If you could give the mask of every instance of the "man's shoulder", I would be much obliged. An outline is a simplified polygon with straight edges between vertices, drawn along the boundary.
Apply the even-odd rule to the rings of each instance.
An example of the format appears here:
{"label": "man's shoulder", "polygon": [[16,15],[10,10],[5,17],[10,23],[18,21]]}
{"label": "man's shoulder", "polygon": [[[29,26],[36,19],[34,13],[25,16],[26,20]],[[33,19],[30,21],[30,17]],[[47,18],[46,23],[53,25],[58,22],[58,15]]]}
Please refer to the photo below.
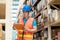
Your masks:
{"label": "man's shoulder", "polygon": [[34,20],[33,16],[32,18],[31,16],[30,18]]}

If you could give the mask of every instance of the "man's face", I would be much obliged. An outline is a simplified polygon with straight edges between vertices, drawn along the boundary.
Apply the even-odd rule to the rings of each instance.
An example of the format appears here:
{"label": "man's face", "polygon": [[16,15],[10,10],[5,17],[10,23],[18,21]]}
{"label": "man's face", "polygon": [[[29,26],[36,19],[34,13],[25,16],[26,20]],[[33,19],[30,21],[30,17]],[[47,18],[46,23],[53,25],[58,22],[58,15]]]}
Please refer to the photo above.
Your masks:
{"label": "man's face", "polygon": [[25,18],[29,16],[29,13],[27,12],[23,12]]}

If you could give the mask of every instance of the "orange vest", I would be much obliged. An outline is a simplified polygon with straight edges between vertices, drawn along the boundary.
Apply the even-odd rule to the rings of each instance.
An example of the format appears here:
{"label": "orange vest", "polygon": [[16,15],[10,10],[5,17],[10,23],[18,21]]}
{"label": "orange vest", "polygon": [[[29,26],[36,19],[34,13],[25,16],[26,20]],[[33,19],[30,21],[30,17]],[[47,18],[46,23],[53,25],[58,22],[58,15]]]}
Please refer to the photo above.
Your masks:
{"label": "orange vest", "polygon": [[[33,32],[24,31],[24,34],[23,39],[26,40],[33,40]],[[34,18],[29,18],[26,23],[24,27],[29,29],[33,29],[32,25]],[[22,38],[23,30],[19,30],[18,33],[17,40],[22,40]],[[24,24],[23,18],[20,18],[18,22],[20,24]]]}

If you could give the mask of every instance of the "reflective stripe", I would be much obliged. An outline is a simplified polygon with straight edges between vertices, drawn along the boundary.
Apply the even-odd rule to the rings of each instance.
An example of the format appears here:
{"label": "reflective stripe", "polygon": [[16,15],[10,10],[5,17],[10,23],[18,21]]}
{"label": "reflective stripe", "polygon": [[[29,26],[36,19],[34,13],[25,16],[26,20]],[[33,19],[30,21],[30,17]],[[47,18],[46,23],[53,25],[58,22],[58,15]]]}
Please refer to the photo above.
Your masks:
{"label": "reflective stripe", "polygon": [[[33,38],[33,36],[31,35],[24,35],[25,38]],[[22,37],[22,34],[18,34],[19,37]]]}
{"label": "reflective stripe", "polygon": [[22,32],[24,31],[22,30],[17,30]]}

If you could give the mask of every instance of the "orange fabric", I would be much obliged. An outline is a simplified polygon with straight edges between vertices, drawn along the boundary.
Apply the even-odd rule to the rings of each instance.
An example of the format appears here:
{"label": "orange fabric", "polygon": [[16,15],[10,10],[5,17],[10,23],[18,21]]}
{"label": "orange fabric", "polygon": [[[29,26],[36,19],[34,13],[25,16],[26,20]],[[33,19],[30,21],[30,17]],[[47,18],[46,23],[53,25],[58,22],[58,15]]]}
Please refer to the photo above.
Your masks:
{"label": "orange fabric", "polygon": [[23,18],[19,18],[18,21],[19,24],[24,24]]}
{"label": "orange fabric", "polygon": [[[26,23],[24,27],[30,29],[34,28],[32,27],[33,19],[34,18],[29,18]],[[24,35],[31,35],[32,37],[32,38],[24,37],[24,40],[33,40],[33,36],[33,32],[24,31]],[[20,23],[24,24],[23,18],[20,18],[18,23]],[[23,31],[18,31],[18,35],[22,35]],[[17,40],[22,40],[22,37],[20,36],[21,37],[17,36]]]}
{"label": "orange fabric", "polygon": [[17,37],[17,39],[15,40],[22,40],[22,37]]}
{"label": "orange fabric", "polygon": [[[33,40],[33,38],[24,38],[24,40]],[[22,37],[19,37],[15,40],[22,40]]]}
{"label": "orange fabric", "polygon": [[24,40],[33,40],[33,38],[24,38]]}
{"label": "orange fabric", "polygon": [[[25,28],[32,29],[33,27],[32,28],[33,18],[29,18],[26,23],[25,26]],[[23,33],[28,34],[34,35],[33,34],[32,32],[31,32],[26,31]]]}

